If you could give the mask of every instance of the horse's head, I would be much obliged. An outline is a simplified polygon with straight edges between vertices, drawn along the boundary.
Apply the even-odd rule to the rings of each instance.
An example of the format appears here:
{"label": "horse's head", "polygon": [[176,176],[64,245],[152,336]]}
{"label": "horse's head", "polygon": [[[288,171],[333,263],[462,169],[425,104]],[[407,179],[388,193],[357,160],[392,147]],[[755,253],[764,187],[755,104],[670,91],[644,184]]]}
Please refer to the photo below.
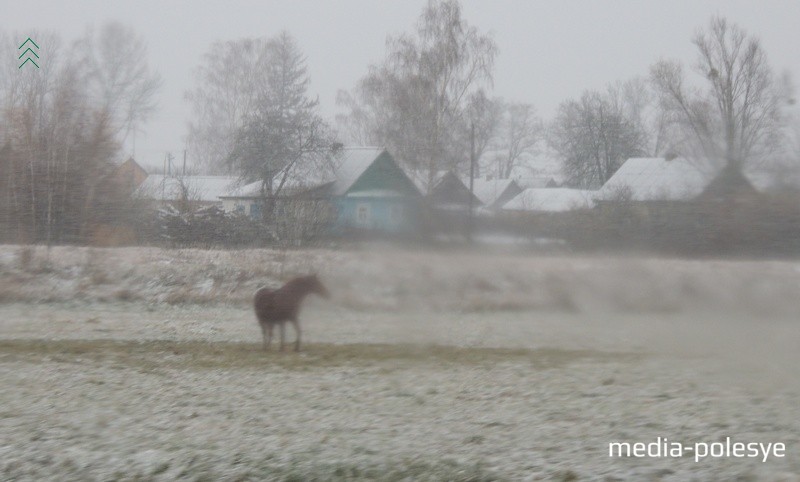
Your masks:
{"label": "horse's head", "polygon": [[322,283],[319,279],[315,273],[306,277],[306,284],[310,293],[314,293],[326,299],[330,298],[330,294],[326,287]]}

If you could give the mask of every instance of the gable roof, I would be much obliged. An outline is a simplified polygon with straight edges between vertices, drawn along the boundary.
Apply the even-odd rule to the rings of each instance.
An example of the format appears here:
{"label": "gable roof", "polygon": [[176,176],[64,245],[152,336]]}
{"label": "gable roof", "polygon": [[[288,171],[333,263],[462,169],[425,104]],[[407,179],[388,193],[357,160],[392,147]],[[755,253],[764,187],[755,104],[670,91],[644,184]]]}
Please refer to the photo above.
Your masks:
{"label": "gable roof", "polygon": [[688,200],[700,195],[714,177],[684,158],[677,158],[670,160],[663,158],[631,158],[624,162],[614,175],[606,182],[598,192],[597,198],[601,200],[612,200],[622,189],[630,191],[630,200],[637,201],[670,200]]}
{"label": "gable roof", "polygon": [[416,170],[411,170],[409,176],[419,191],[426,195],[430,195],[443,180],[449,175],[454,175],[452,171],[446,170],[433,170],[429,180],[429,174],[431,171],[424,169],[418,169]]}
{"label": "gable roof", "polygon": [[136,191],[137,195],[149,199],[161,201],[173,201],[180,200],[182,195],[182,184],[188,189],[190,200],[206,202],[218,202],[220,196],[236,187],[239,182],[238,178],[233,176],[182,176],[178,177],[167,175],[155,174],[148,176]]}
{"label": "gable roof", "polygon": [[118,188],[125,190],[129,194],[133,192],[145,181],[148,176],[148,172],[131,157],[127,160],[116,166],[115,170],[109,175],[114,178]]}
{"label": "gable roof", "polygon": [[[413,183],[385,149],[373,147],[346,147],[339,150],[331,160],[332,167],[327,170],[318,170],[306,173],[303,177],[289,176],[283,188],[288,195],[303,193],[323,188],[326,196],[362,195],[396,195],[398,189],[411,190],[416,194],[420,194]],[[242,186],[234,186],[219,197],[223,198],[255,198],[261,196],[261,181],[256,181]],[[379,182],[369,186],[370,176],[372,181],[380,178],[380,174],[385,174],[388,169],[392,175],[392,180],[379,179],[389,183],[385,185]],[[359,187],[359,182],[364,183]]]}
{"label": "gable roof", "polygon": [[[512,179],[498,179],[488,180],[484,178],[480,178],[473,181],[473,193],[480,201],[485,206],[493,206],[503,197],[507,195],[507,191],[511,189],[521,190],[516,182]],[[468,186],[470,184],[464,183]]]}
{"label": "gable roof", "polygon": [[739,170],[725,167],[708,184],[703,191],[700,196],[706,199],[726,199],[733,195],[752,194],[758,192],[749,179]]}
{"label": "gable roof", "polygon": [[551,176],[535,176],[533,177],[516,177],[515,179],[517,183],[521,189],[536,188],[554,188],[559,186],[555,179]]}
{"label": "gable roof", "polygon": [[509,211],[530,211],[553,212],[563,212],[578,209],[586,209],[594,206],[594,202],[593,197],[597,195],[597,191],[583,190],[564,188],[528,188],[520,193],[504,205],[501,209]]}
{"label": "gable roof", "polygon": [[[311,183],[295,179],[287,179],[282,188],[278,196],[289,196],[306,193],[334,183],[332,181]],[[237,187],[236,186],[219,197],[223,199],[229,198],[250,199],[261,197],[262,181],[259,180]],[[280,181],[275,179],[273,189],[276,189]]]}
{"label": "gable roof", "polygon": [[385,150],[383,148],[371,147],[353,147],[349,148],[342,148],[336,156],[334,160],[334,179],[328,179],[334,182],[333,189],[333,195],[344,195],[355,183]]}
{"label": "gable roof", "polygon": [[464,208],[469,206],[471,200],[475,207],[480,206],[481,202],[479,198],[469,191],[469,189],[459,177],[453,171],[442,171],[443,173],[437,179],[427,195],[428,200],[438,207],[443,208]]}
{"label": "gable roof", "polygon": [[[414,183],[389,153],[385,150],[381,150],[379,154],[356,176],[349,178],[344,177],[345,171],[342,176],[337,176],[337,180],[334,184],[334,195],[358,196],[420,196],[421,193]],[[344,161],[342,166],[346,165],[348,161]],[[342,172],[341,168],[336,172]]]}
{"label": "gable roof", "polygon": [[117,166],[118,169],[129,168],[138,172],[142,173],[147,174],[147,172],[133,157],[129,157],[129,158],[122,162]]}

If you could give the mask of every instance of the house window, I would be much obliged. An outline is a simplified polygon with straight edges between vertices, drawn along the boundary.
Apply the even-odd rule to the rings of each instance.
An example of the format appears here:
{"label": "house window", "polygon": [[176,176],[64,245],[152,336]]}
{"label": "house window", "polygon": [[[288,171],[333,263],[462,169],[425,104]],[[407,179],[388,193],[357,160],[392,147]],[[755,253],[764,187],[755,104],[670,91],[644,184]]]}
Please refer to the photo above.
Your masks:
{"label": "house window", "polygon": [[368,224],[370,219],[370,208],[369,204],[363,203],[357,205],[356,210],[356,219],[357,223],[362,224]]}
{"label": "house window", "polygon": [[395,204],[390,206],[389,216],[391,223],[398,223],[402,220],[403,212],[403,206]]}
{"label": "house window", "polygon": [[240,204],[236,204],[238,205],[235,205],[235,212],[238,214],[245,214],[245,206]]}
{"label": "house window", "polygon": [[250,217],[253,219],[259,219],[261,216],[261,207],[259,203],[251,203],[250,206]]}

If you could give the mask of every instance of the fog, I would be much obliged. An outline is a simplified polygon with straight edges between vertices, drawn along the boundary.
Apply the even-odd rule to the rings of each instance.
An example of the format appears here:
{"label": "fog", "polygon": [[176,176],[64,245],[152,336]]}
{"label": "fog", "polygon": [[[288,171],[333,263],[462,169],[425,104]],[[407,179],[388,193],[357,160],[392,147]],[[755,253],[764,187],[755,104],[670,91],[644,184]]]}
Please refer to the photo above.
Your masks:
{"label": "fog", "polygon": [[[67,4],[49,1],[15,2],[3,0],[0,30],[7,32],[53,31],[70,40],[82,35],[87,28],[99,28],[107,21],[120,21],[130,26],[147,41],[149,64],[163,76],[164,84],[158,95],[159,110],[137,135],[135,150],[129,138],[124,151],[149,166],[160,166],[167,150],[179,155],[186,146],[186,125],[192,113],[183,95],[193,85],[195,70],[212,42],[251,37],[270,37],[286,29],[294,35],[308,59],[312,95],[319,96],[322,115],[332,122],[337,113],[336,94],[341,89],[350,89],[366,72],[369,65],[379,62],[384,55],[386,36],[410,30],[425,4],[425,0],[380,2],[346,0],[333,4],[311,0],[295,2],[171,2],[83,1]],[[663,57],[693,62],[696,54],[689,40],[693,34],[711,15],[720,14],[756,33],[763,40],[777,73],[786,70],[796,73],[800,67],[800,55],[794,47],[800,40],[794,21],[800,14],[800,8],[794,1],[737,2],[721,1],[692,1],[684,4],[643,4],[637,1],[548,4],[508,1],[487,3],[476,1],[463,2],[465,16],[473,25],[493,35],[501,50],[495,74],[494,93],[510,100],[534,104],[546,118],[552,117],[561,101],[578,96],[584,89],[603,89],[608,83],[646,74],[650,65]]]}
{"label": "fog", "polygon": [[0,431],[0,480],[453,480],[800,480],[800,329],[800,111],[796,100],[800,6],[797,2],[481,2],[468,0],[297,2],[0,2]]}

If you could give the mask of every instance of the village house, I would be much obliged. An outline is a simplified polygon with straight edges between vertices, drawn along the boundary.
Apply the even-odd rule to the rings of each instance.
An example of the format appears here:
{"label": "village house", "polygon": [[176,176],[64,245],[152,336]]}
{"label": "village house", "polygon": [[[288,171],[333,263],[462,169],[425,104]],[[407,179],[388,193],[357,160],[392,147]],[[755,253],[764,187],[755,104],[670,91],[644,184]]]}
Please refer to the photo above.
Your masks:
{"label": "village house", "polygon": [[608,179],[598,192],[596,198],[597,202],[616,201],[631,201],[638,202],[661,201],[688,201],[700,195],[714,177],[714,173],[709,170],[705,170],[684,158],[630,158]]}
{"label": "village house", "polygon": [[582,209],[591,209],[594,205],[594,198],[598,191],[563,188],[527,188],[502,206],[502,212],[538,212],[551,213],[564,212]]}
{"label": "village house", "polygon": [[129,195],[136,191],[146,179],[148,176],[148,172],[131,157],[117,166],[113,174],[113,179],[116,187],[122,190]]}
{"label": "village house", "polygon": [[526,177],[518,176],[513,178],[522,189],[537,188],[556,188],[560,186],[554,177],[550,176],[542,176]]}
{"label": "village house", "polygon": [[[279,211],[289,209],[293,204],[323,201],[328,202],[331,209],[330,232],[335,235],[350,232],[375,232],[388,234],[411,235],[420,233],[424,221],[422,195],[412,180],[408,177],[388,151],[382,148],[362,147],[356,148],[342,148],[333,155],[331,172],[327,173],[315,173],[314,179],[304,178],[289,179],[280,193],[272,199]],[[219,197],[226,212],[238,212],[253,217],[260,216],[263,202],[262,183],[258,181],[227,192]]]}
{"label": "village house", "polygon": [[468,185],[452,171],[440,171],[434,178],[434,182],[430,189],[426,192],[426,201],[430,207],[440,212],[451,213],[460,213],[467,212],[471,207],[476,208],[481,206],[482,202],[475,194],[470,192]]}
{"label": "village house", "polygon": [[482,208],[480,212],[484,214],[491,214],[501,209],[503,205],[521,193],[523,189],[518,184],[514,179],[496,179],[480,178],[473,181],[473,194],[480,200]]}
{"label": "village house", "polygon": [[216,206],[222,208],[222,202],[220,197],[238,186],[240,180],[234,176],[184,175],[174,175],[150,174],[135,191],[135,195],[151,202],[157,207],[172,206],[180,211],[187,210],[192,210],[204,207]]}
{"label": "village house", "polygon": [[601,203],[621,200],[644,203],[684,202],[695,201],[730,200],[736,198],[750,198],[761,193],[773,192],[784,186],[773,174],[760,170],[749,170],[741,171],[725,167],[711,167],[690,161],[681,157],[675,158],[632,158],[627,160],[597,193],[596,200]]}

